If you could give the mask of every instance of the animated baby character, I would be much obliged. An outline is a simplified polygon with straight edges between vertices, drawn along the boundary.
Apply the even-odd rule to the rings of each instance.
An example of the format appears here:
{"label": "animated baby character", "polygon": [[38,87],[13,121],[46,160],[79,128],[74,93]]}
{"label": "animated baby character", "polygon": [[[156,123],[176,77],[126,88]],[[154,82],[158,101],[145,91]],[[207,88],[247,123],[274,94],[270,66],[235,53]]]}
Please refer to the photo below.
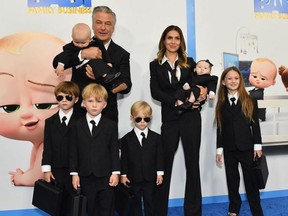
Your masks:
{"label": "animated baby character", "polygon": [[286,66],[282,65],[278,68],[279,76],[280,74],[281,78],[282,82],[285,87],[287,92],[288,92],[288,68]]}
{"label": "animated baby character", "polygon": [[[58,111],[56,100],[54,94],[54,87],[62,80],[55,74],[51,63],[55,55],[61,51],[64,42],[50,34],[28,32],[24,33],[18,33],[4,37],[0,39],[0,88],[0,135],[11,139],[29,141],[33,144],[32,149],[29,168],[25,171],[19,168],[14,171],[9,173],[11,176],[11,182],[15,185],[32,186],[37,179],[42,178],[41,165],[44,135],[44,127],[45,119]],[[67,73],[62,79],[70,79],[71,74]]]}
{"label": "animated baby character", "polygon": [[[267,58],[257,58],[251,63],[249,81],[251,85],[255,87],[255,88],[249,91],[250,95],[254,98],[258,100],[263,100],[264,96],[264,89],[267,88],[276,83],[277,68],[274,62],[271,60]],[[264,108],[259,108],[259,114],[258,112],[259,118],[263,121],[267,120],[266,119],[266,109]]]}

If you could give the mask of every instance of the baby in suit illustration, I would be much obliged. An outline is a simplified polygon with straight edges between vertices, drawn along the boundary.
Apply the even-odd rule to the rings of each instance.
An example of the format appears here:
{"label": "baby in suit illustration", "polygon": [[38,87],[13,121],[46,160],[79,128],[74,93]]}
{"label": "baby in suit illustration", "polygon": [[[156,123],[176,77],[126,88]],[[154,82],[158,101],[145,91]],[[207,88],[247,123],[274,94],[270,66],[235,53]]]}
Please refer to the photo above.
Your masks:
{"label": "baby in suit illustration", "polygon": [[162,184],[164,171],[161,136],[148,128],[152,115],[152,109],[148,103],[144,101],[136,101],[131,108],[131,121],[133,122],[134,126],[133,130],[127,133],[121,140],[121,183],[126,186],[130,185],[132,186],[132,190],[135,196],[135,202],[134,215],[138,216],[142,215],[142,206],[141,201],[143,196],[144,206],[144,211],[146,216],[151,216],[155,215],[155,194],[156,186]]}
{"label": "baby in suit illustration", "polygon": [[[250,90],[249,92],[251,96],[252,97],[257,100],[263,100],[264,96],[264,89],[269,87],[275,84],[276,82],[277,68],[274,62],[271,60],[267,58],[257,58],[251,63],[250,70],[249,81],[252,86],[254,86],[254,89]],[[267,120],[266,119],[266,109],[264,108],[259,108],[259,118],[263,121]]]}
{"label": "baby in suit illustration", "polygon": [[[26,32],[9,35],[0,39],[0,60],[2,63],[0,66],[0,84],[1,88],[0,93],[0,135],[12,139],[32,142],[32,149],[29,167],[25,172],[20,168],[10,172],[12,185],[34,186],[35,180],[43,177],[41,170],[41,163],[43,147],[45,119],[58,111],[58,108],[54,94],[54,88],[61,80],[55,74],[51,62],[56,53],[58,53],[63,45],[63,41],[53,36],[43,33]],[[70,74],[64,74],[63,79],[70,79]]]}

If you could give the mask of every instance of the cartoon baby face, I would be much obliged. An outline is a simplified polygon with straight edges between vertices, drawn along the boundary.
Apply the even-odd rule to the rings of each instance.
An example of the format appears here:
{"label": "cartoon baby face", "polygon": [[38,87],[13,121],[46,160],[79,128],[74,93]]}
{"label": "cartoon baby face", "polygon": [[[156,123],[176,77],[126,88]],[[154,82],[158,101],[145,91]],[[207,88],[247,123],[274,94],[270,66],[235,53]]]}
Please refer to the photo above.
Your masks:
{"label": "cartoon baby face", "polygon": [[277,69],[275,65],[271,60],[265,58],[261,58],[253,61],[250,68],[250,72],[249,81],[251,84],[253,86],[257,88],[265,88],[270,87],[270,86],[275,84],[275,80],[277,73]]}
{"label": "cartoon baby face", "polygon": [[0,40],[0,62],[2,62],[0,66],[0,84],[1,88],[0,93],[0,135],[13,139],[30,141],[33,143],[39,143],[43,142],[43,135],[45,119],[49,117],[58,110],[57,103],[54,94],[54,87],[60,82],[60,78],[55,74],[51,63],[55,55],[61,51],[63,43],[61,40],[49,35],[38,33],[19,33],[7,37]]}

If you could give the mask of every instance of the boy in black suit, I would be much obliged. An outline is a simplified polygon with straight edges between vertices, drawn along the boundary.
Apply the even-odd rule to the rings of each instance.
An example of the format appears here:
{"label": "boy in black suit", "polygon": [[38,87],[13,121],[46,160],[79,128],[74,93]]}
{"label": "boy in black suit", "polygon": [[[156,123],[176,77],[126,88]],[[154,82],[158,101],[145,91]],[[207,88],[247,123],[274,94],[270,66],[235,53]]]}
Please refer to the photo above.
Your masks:
{"label": "boy in black suit", "polygon": [[114,192],[113,187],[117,186],[119,180],[120,168],[118,140],[117,124],[100,113],[106,107],[107,103],[108,94],[105,88],[101,85],[93,83],[86,86],[83,90],[82,94],[83,100],[83,104],[87,111],[86,115],[79,119],[73,128],[70,156],[70,174],[73,175],[72,180],[73,187],[76,189],[81,186],[81,190],[87,199],[88,216],[111,216],[114,204]]}
{"label": "boy in black suit", "polygon": [[[52,179],[56,180],[58,184],[62,185],[64,189],[64,194],[67,199],[68,204],[68,196],[73,190],[71,181],[71,177],[69,173],[69,149],[71,133],[71,127],[76,121],[77,117],[73,110],[73,105],[77,102],[79,97],[80,91],[78,87],[75,83],[68,81],[64,81],[59,83],[56,87],[54,91],[55,96],[58,102],[59,111],[45,121],[44,138],[44,148],[42,162],[42,170],[44,173],[44,178],[48,183]],[[64,207],[63,209],[64,213],[60,215],[68,215],[68,207]]]}
{"label": "boy in black suit", "polygon": [[131,108],[131,120],[135,126],[133,130],[126,134],[121,140],[121,182],[127,187],[129,183],[132,187],[132,190],[135,196],[135,203],[134,216],[142,216],[142,208],[141,201],[143,196],[145,216],[151,216],[155,215],[155,208],[154,201],[156,185],[162,184],[164,172],[161,136],[157,133],[147,128],[151,119],[152,109],[148,103],[144,101],[138,101],[133,104]]}

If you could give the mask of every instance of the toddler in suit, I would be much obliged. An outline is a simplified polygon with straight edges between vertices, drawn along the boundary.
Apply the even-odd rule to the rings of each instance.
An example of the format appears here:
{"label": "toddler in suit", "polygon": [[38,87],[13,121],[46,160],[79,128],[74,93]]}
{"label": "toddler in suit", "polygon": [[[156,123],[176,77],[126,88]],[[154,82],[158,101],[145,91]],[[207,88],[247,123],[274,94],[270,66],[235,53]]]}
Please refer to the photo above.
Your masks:
{"label": "toddler in suit", "polygon": [[70,155],[70,173],[72,176],[72,183],[74,188],[76,189],[81,186],[81,190],[87,199],[88,216],[111,216],[114,205],[114,187],[117,186],[119,180],[120,168],[118,141],[118,131],[117,124],[100,113],[106,107],[107,103],[108,94],[105,88],[101,85],[95,83],[91,83],[84,88],[82,94],[83,100],[83,104],[87,111],[86,115],[81,117],[73,127]]}
{"label": "toddler in suit", "polygon": [[131,121],[133,122],[134,126],[133,130],[127,133],[121,140],[121,182],[127,187],[131,185],[135,198],[134,216],[142,216],[142,206],[141,201],[143,196],[145,216],[151,216],[155,215],[155,199],[154,201],[156,186],[162,184],[164,172],[161,136],[157,133],[149,129],[148,127],[152,114],[152,109],[148,103],[144,101],[136,101],[131,108]]}
{"label": "toddler in suit", "polygon": [[76,121],[77,117],[73,110],[73,105],[77,102],[79,97],[80,91],[78,87],[74,82],[68,81],[63,81],[58,84],[55,88],[54,93],[56,98],[58,102],[59,110],[56,114],[53,115],[45,121],[44,136],[44,148],[42,160],[42,172],[44,172],[44,180],[50,183],[51,179],[56,180],[57,184],[61,185],[64,189],[64,197],[66,201],[62,209],[63,211],[61,215],[69,215],[68,208],[70,194],[71,194],[73,190],[71,181],[71,177],[69,173],[69,149],[71,134],[71,127]]}

